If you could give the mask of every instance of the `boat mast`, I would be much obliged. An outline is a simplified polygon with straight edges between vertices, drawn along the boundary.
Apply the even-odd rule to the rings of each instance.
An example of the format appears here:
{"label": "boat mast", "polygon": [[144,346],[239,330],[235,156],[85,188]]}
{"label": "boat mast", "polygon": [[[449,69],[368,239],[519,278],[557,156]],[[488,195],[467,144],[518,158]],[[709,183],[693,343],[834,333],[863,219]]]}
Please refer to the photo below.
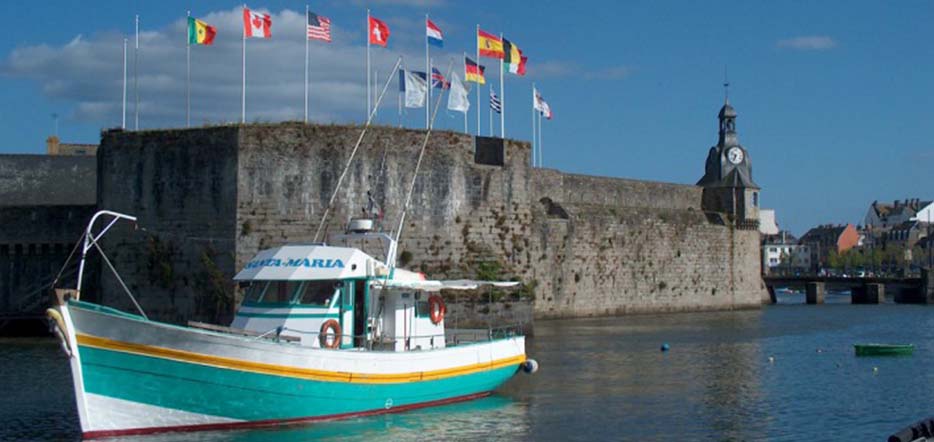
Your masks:
{"label": "boat mast", "polygon": [[[395,268],[396,256],[396,251],[403,228],[408,207],[410,203],[415,184],[428,141],[433,129],[434,122],[438,111],[443,94],[439,94],[435,104],[430,123],[426,132],[419,154],[414,171],[402,210],[394,240],[391,244],[391,249],[388,258],[387,266],[391,269]],[[448,71],[448,79],[452,75],[453,61],[450,61]]]}
{"label": "boat mast", "polygon": [[340,176],[323,214],[315,233],[313,242],[317,242],[323,228],[326,224],[328,215],[343,181],[349,169],[366,133],[372,122],[375,116],[380,103],[389,85],[401,63],[403,57],[399,56],[391,74],[387,78],[385,83],[372,109],[369,109],[369,114],[366,123],[357,140],[349,158]]}

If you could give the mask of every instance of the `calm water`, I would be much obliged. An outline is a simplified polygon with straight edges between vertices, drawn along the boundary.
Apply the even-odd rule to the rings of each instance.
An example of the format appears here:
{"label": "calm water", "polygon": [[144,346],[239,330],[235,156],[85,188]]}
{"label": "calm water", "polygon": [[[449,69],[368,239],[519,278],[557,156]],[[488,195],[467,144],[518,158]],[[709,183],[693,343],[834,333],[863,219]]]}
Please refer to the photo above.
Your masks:
{"label": "calm water", "polygon": [[[688,314],[539,322],[528,352],[541,363],[541,371],[532,377],[520,373],[495,396],[471,402],[406,413],[271,430],[166,435],[125,440],[148,441],[467,440],[882,440],[903,426],[934,413],[934,307],[898,305],[852,306],[844,303],[849,298],[828,296],[828,306],[780,305],[757,311]],[[66,361],[54,341],[0,341],[0,440],[76,440],[77,424]],[[896,358],[854,358],[852,345],[857,342],[911,342],[917,346],[915,356]],[[782,302],[801,302],[802,296],[787,296]],[[659,345],[668,342],[672,351],[661,354]]]}

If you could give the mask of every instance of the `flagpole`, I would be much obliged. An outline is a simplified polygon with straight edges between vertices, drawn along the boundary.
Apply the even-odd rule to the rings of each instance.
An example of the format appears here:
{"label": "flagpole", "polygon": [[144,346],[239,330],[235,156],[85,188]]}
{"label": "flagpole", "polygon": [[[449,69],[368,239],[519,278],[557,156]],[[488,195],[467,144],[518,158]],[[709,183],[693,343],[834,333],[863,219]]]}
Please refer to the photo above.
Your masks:
{"label": "flagpole", "polygon": [[493,91],[491,85],[488,89],[490,90],[490,102],[488,108],[489,106],[489,134],[491,138],[493,135],[493,105],[492,107]]}
{"label": "flagpole", "polygon": [[[504,81],[504,57],[500,59],[500,67],[499,71],[500,77],[500,106],[501,138],[505,139],[505,126],[504,122],[505,110],[505,104]],[[504,34],[500,33],[500,41],[502,45],[503,39],[503,35]]]}
{"label": "flagpole", "polygon": [[[373,91],[375,92],[378,87],[378,68],[374,69],[373,76]],[[378,103],[374,103],[373,107],[374,118],[378,118]]]}
{"label": "flagpole", "polygon": [[135,114],[135,130],[139,130],[139,104],[138,81],[138,63],[139,41],[139,16],[138,13],[135,17],[135,29],[136,33],[135,40],[134,63],[134,88],[135,104],[134,108]]}
{"label": "flagpole", "polygon": [[535,95],[536,91],[534,81],[532,84],[533,105],[532,110],[533,110],[532,114],[532,152],[531,159],[533,169],[536,165],[536,129],[535,122],[536,124],[535,111],[535,106],[536,100]]}
{"label": "flagpole", "polygon": [[367,98],[367,110],[366,114],[368,118],[371,111],[370,92],[370,34],[369,36],[370,28],[370,11],[371,10],[367,9],[366,34],[366,40],[367,44],[366,49],[366,70]]}
{"label": "flagpole", "polygon": [[126,128],[127,102],[127,53],[128,39],[124,37],[123,46],[123,79],[122,102],[122,123],[121,128],[125,130]]}
{"label": "flagpole", "polygon": [[[466,52],[463,52],[463,58],[464,68],[463,72],[464,78],[462,85],[463,86],[467,85],[467,81],[466,74],[467,76],[466,67],[467,67],[466,62]],[[468,120],[467,111],[465,111],[464,114],[464,130],[465,134],[469,134],[468,124]]]}
{"label": "flagpole", "polygon": [[542,130],[542,112],[538,112],[538,145],[539,153],[538,157],[539,163],[539,167],[543,167],[543,153]]}
{"label": "flagpole", "polygon": [[187,12],[187,21],[188,35],[186,39],[187,44],[186,45],[186,127],[191,127],[190,120],[190,53],[191,43],[190,45],[191,26],[190,17],[191,19],[190,9]]}
{"label": "flagpole", "polygon": [[[245,47],[246,37],[246,30],[245,25],[242,31],[242,77],[241,100],[241,124],[245,124],[245,109],[246,97],[245,93],[246,79],[246,61],[245,63],[246,55]],[[243,4],[243,12],[245,12],[247,8],[245,4]]]}
{"label": "flagpole", "polygon": [[309,70],[308,39],[308,29],[309,7],[306,3],[305,38],[305,49],[304,80],[304,123],[308,124],[308,102],[309,86],[308,82]]}
{"label": "flagpole", "polygon": [[425,17],[426,19],[425,47],[426,59],[426,74],[428,86],[427,99],[425,109],[425,116],[426,128],[427,130],[430,123],[429,119],[430,117],[430,107],[432,91],[432,73],[430,65],[428,37],[427,32],[427,25],[429,18],[429,14],[426,13]]}
{"label": "flagpole", "polygon": [[[476,92],[477,100],[477,136],[481,135],[481,126],[480,118],[481,120],[480,92],[481,86],[478,81],[477,88],[477,94]],[[477,47],[476,54],[477,72],[480,73],[481,72],[480,63],[480,57],[479,38],[480,26],[481,25],[477,24]]]}

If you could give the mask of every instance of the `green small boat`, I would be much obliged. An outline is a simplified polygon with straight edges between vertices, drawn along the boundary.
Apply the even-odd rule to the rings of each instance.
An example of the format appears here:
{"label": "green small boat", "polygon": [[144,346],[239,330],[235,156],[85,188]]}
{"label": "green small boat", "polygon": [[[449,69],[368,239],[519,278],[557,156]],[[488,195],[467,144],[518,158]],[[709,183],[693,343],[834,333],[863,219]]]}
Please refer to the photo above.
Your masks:
{"label": "green small boat", "polygon": [[903,356],[912,355],[914,350],[914,344],[874,344],[855,344],[854,347],[856,356]]}

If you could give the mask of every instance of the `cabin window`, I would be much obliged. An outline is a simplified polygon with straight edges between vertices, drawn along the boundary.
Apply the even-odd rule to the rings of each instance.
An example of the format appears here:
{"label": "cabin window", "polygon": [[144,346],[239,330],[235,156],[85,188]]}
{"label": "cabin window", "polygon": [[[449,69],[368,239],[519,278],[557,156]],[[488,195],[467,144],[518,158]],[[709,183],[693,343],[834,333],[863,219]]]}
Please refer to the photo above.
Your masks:
{"label": "cabin window", "polygon": [[269,284],[269,283],[265,281],[261,281],[252,283],[247,290],[244,299],[245,302],[258,302],[261,300],[264,293]]}
{"label": "cabin window", "polygon": [[272,281],[269,285],[260,301],[264,303],[289,303],[293,297],[301,281]]}
{"label": "cabin window", "polygon": [[338,292],[336,285],[336,281],[332,280],[323,280],[321,281],[305,281],[298,298],[300,304],[323,306],[329,306],[334,297]]}
{"label": "cabin window", "polygon": [[429,317],[430,315],[429,303],[426,301],[416,301],[416,317]]}

